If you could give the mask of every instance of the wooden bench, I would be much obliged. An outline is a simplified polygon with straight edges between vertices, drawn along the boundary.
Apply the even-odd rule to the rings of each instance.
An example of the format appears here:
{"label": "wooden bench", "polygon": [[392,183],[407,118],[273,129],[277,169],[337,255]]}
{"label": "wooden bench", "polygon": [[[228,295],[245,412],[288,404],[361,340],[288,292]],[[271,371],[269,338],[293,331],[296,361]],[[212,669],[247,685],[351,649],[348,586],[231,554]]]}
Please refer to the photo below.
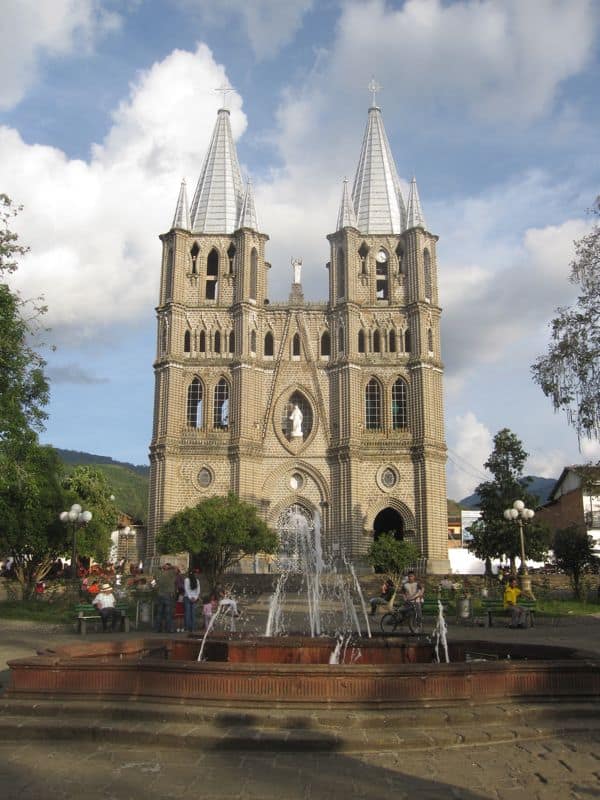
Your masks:
{"label": "wooden bench", "polygon": [[[493,616],[499,616],[506,617],[512,615],[511,607],[505,609],[503,600],[499,598],[483,598],[481,602],[482,611],[487,620],[487,627],[493,627]],[[525,626],[534,627],[534,616],[537,606],[536,600],[528,598],[520,597],[517,605],[524,609]]]}
{"label": "wooden bench", "polygon": [[[96,624],[101,621],[101,617],[95,605],[84,603],[80,603],[75,608],[77,633],[84,635],[87,633],[87,622],[91,620],[94,624],[94,629],[96,629]],[[128,603],[119,602],[114,606],[121,616],[121,622],[120,627],[123,632],[129,632],[130,628],[129,611]]]}

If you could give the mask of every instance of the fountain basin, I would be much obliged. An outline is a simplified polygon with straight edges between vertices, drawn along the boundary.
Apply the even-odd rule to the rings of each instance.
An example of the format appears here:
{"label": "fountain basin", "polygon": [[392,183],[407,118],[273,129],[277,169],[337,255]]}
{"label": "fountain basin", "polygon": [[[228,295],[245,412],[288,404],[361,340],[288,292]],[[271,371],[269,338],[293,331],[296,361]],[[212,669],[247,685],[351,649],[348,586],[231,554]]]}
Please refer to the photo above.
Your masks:
{"label": "fountain basin", "polygon": [[327,664],[336,640],[293,637],[277,639],[250,637],[209,639],[204,651],[207,661],[197,662],[200,640],[192,637],[184,639],[144,638],[70,645],[40,652],[37,656],[11,661],[7,696],[75,697],[112,698],[193,703],[305,705],[388,707],[468,701],[485,702],[500,698],[531,699],[597,696],[600,690],[600,658],[571,648],[479,641],[453,642],[450,647],[451,664],[431,663],[434,648],[425,641],[381,638],[361,641],[354,648],[361,651],[358,663]]}

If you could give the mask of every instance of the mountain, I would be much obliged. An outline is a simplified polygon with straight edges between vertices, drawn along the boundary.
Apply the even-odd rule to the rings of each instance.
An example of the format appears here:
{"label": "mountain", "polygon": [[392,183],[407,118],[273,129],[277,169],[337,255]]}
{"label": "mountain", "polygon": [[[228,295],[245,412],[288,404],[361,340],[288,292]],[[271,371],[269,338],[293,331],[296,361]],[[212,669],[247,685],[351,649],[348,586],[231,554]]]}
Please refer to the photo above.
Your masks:
{"label": "mountain", "polygon": [[115,498],[115,503],[120,512],[124,512],[145,524],[147,520],[148,492],[149,478],[149,467],[117,461],[109,457],[84,452],[54,448],[65,466],[65,470],[68,475],[77,465],[88,465],[96,467],[104,473],[110,485]]}
{"label": "mountain", "polygon": [[[528,476],[522,480],[531,480],[527,487],[527,491],[538,497],[538,505],[542,505],[548,500],[550,493],[554,487],[557,479],[555,478],[546,478],[535,476]],[[459,504],[466,509],[478,509],[480,500],[478,493],[475,493],[460,500]]]}

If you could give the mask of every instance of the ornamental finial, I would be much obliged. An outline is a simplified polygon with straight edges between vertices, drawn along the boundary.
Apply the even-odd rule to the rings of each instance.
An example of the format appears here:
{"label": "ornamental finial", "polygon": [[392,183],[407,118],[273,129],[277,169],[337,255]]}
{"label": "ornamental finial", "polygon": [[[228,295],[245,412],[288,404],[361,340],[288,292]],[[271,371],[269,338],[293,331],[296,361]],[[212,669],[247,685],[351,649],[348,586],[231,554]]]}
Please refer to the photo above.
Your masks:
{"label": "ornamental finial", "polygon": [[223,94],[222,108],[227,109],[227,102],[226,98],[227,94],[234,91],[232,87],[225,81],[221,86],[213,90],[214,92]]}
{"label": "ornamental finial", "polygon": [[376,96],[379,91],[381,91],[382,87],[375,79],[373,76],[367,88],[372,94],[372,101],[371,106],[376,108],[377,104],[377,98]]}

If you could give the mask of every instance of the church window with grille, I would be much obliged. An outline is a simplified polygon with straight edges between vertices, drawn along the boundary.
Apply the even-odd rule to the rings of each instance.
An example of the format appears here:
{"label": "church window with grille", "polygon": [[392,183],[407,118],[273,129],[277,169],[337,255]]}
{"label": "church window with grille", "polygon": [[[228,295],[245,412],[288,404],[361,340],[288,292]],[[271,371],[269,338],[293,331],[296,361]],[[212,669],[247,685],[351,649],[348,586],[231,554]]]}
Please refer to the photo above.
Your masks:
{"label": "church window with grille", "polygon": [[411,353],[411,336],[410,329],[406,329],[404,335],[404,351],[407,353]]}
{"label": "church window with grille", "polygon": [[340,248],[337,253],[336,266],[337,288],[337,297],[340,298],[344,297],[346,292],[345,283],[345,259],[343,250]]}
{"label": "church window with grille", "polygon": [[388,255],[386,251],[381,248],[376,255],[376,296],[378,300],[384,300],[388,299]]}
{"label": "church window with grille", "polygon": [[399,242],[396,250],[396,254],[398,261],[398,269],[400,274],[405,274],[404,253],[404,248],[402,242]]}
{"label": "church window with grille", "polygon": [[203,426],[203,389],[202,382],[197,378],[194,379],[188,388],[187,397],[187,423],[188,427],[201,429]]}
{"label": "church window with grille", "polygon": [[229,425],[229,385],[225,379],[221,378],[214,390],[213,423],[215,429],[227,429]]}
{"label": "church window with grille", "polygon": [[345,333],[343,325],[340,325],[338,332],[338,353],[343,354],[345,350]]}
{"label": "church window with grille", "polygon": [[376,329],[373,334],[373,352],[377,353],[381,353],[381,341],[380,332]]}
{"label": "church window with grille", "polygon": [[430,354],[433,354],[433,333],[431,328],[429,328],[428,331],[428,349]]}
{"label": "church window with grille", "polygon": [[427,301],[431,301],[432,295],[432,285],[431,262],[430,251],[426,248],[423,253],[424,275],[424,288],[425,298]]}
{"label": "church window with grille", "polygon": [[264,342],[264,356],[269,357],[273,357],[274,353],[274,338],[272,332],[268,331],[265,335]]}
{"label": "church window with grille", "polygon": [[214,335],[214,344],[213,348],[215,353],[220,353],[221,351],[221,335],[219,331],[216,331]]}
{"label": "church window with grille", "polygon": [[361,274],[366,275],[367,273],[367,257],[369,252],[369,248],[364,241],[358,251],[359,256],[360,260],[361,270]]}
{"label": "church window with grille", "polygon": [[227,251],[228,262],[229,268],[229,274],[234,274],[234,260],[236,252],[236,249],[233,243],[231,243]]}
{"label": "church window with grille", "polygon": [[199,347],[198,345],[199,352],[204,353],[206,352],[206,333],[203,329],[199,333]]}
{"label": "church window with grille", "polygon": [[388,343],[389,352],[395,353],[396,351],[396,334],[394,330],[390,330],[389,332]]}
{"label": "church window with grille", "polygon": [[365,353],[366,348],[365,345],[365,334],[364,330],[360,329],[358,333],[358,352],[361,353]]}
{"label": "church window with grille", "polygon": [[249,293],[250,298],[256,300],[257,294],[257,286],[258,264],[258,256],[257,252],[254,247],[251,252],[250,261],[250,289],[249,287],[250,295]]}
{"label": "church window with grille", "polygon": [[197,274],[198,271],[197,266],[197,261],[200,250],[199,246],[196,241],[192,247],[190,251],[191,261],[191,270],[192,274]]}
{"label": "church window with grille", "polygon": [[235,334],[233,330],[229,332],[229,353],[234,355],[235,351]]}
{"label": "church window with grille", "polygon": [[250,331],[250,350],[252,354],[255,354],[256,352],[257,335],[255,330]]}
{"label": "church window with grille", "polygon": [[219,256],[217,251],[214,247],[208,255],[206,269],[206,300],[212,300],[216,299],[217,293],[218,274],[219,266]]}
{"label": "church window with grille", "polygon": [[186,353],[190,353],[191,351],[191,332],[188,330],[186,330],[184,336],[184,352]]}
{"label": "church window with grille", "polygon": [[381,405],[381,387],[378,381],[373,378],[367,384],[365,392],[365,425],[367,430],[380,430],[382,426]]}
{"label": "church window with grille", "polygon": [[293,337],[292,342],[292,355],[295,357],[299,357],[301,354],[301,347],[300,336],[297,332]]}
{"label": "church window with grille", "polygon": [[165,282],[165,296],[166,300],[172,299],[173,269],[173,262],[174,258],[173,254],[173,250],[171,246],[169,246],[166,251],[166,259]]}
{"label": "church window with grille", "polygon": [[407,384],[403,379],[399,378],[395,382],[392,387],[392,405],[391,409],[392,413],[392,425],[393,429],[406,429],[408,426],[408,402],[407,404],[408,393]]}
{"label": "church window with grille", "polygon": [[326,357],[330,356],[331,346],[330,335],[328,331],[326,331],[321,335],[320,346],[320,355]]}

